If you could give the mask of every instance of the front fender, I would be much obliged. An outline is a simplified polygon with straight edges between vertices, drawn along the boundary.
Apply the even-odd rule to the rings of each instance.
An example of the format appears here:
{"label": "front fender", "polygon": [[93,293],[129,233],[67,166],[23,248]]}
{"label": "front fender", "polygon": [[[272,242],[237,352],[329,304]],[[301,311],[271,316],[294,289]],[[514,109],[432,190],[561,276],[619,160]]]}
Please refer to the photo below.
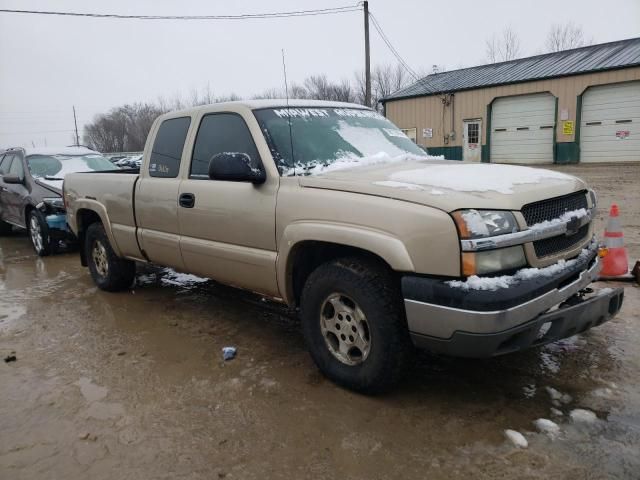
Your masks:
{"label": "front fender", "polygon": [[291,253],[297,244],[306,241],[316,241],[354,247],[371,252],[384,260],[395,271],[411,272],[415,270],[410,255],[402,241],[389,233],[365,227],[333,222],[315,222],[302,221],[292,223],[286,227],[279,242],[277,259],[276,263],[278,288],[286,303],[291,303],[291,289],[289,284],[289,277]]}

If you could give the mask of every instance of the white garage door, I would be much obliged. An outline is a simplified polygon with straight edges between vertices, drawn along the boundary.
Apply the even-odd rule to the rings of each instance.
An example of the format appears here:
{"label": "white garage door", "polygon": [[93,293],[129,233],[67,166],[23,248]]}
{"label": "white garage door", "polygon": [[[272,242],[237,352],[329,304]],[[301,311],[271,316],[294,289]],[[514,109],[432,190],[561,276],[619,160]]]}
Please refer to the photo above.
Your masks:
{"label": "white garage door", "polygon": [[556,104],[555,97],[550,94],[545,93],[499,98],[494,101],[492,108],[490,150],[491,162],[502,163],[553,163],[553,143],[555,127],[555,114]]}
{"label": "white garage door", "polygon": [[580,138],[581,162],[607,162],[640,161],[640,81],[622,84],[610,85],[589,88],[583,96]]}

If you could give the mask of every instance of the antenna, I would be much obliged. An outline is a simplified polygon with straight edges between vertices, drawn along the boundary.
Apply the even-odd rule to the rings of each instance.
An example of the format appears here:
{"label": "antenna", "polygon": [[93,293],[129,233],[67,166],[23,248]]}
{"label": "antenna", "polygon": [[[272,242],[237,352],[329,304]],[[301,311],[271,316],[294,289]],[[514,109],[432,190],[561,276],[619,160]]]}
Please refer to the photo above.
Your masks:
{"label": "antenna", "polygon": [[295,170],[296,166],[294,156],[293,138],[292,131],[291,115],[290,113],[289,98],[287,78],[286,69],[285,56],[284,49],[282,49],[282,55],[283,69],[285,89],[286,101],[287,113],[288,123],[290,138],[290,146],[292,163],[294,171],[294,177],[296,174]]}

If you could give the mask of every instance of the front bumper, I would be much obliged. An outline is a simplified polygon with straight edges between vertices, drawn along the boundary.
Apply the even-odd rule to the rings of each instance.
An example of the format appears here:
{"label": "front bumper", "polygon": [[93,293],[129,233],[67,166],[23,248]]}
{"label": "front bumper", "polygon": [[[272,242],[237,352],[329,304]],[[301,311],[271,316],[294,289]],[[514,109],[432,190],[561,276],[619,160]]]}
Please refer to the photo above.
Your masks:
{"label": "front bumper", "polygon": [[[585,295],[585,290],[590,283],[597,279],[600,269],[600,263],[593,246],[593,252],[556,277],[522,282],[515,287],[493,291],[462,292],[440,280],[416,277],[405,277],[402,282],[408,326],[414,345],[439,353],[464,357],[489,357],[551,342],[585,331],[610,319],[619,311],[623,298],[623,289],[607,289],[590,296]],[[426,301],[425,295],[433,300]]]}

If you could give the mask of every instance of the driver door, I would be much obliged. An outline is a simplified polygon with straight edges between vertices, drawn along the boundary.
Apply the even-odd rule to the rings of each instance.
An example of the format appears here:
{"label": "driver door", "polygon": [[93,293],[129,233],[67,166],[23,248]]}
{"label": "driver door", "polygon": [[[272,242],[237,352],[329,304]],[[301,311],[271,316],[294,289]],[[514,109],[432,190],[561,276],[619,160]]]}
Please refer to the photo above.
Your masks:
{"label": "driver door", "polygon": [[[22,156],[14,153],[10,159],[5,158],[2,163],[3,166],[8,165],[7,169],[3,169],[3,180],[0,189],[0,199],[2,206],[2,219],[8,222],[23,227],[27,226],[22,213],[23,200],[29,193],[24,184],[24,178],[25,174]],[[21,179],[23,183],[15,184],[9,184],[4,181],[4,175],[14,175]]]}
{"label": "driver door", "polygon": [[178,221],[180,229],[180,244],[183,260],[187,271],[216,280],[220,282],[271,295],[277,296],[276,268],[275,217],[276,197],[279,179],[269,175],[264,184],[256,185],[249,182],[210,180],[208,175],[209,161],[216,154],[225,152],[246,153],[251,159],[254,167],[260,167],[262,162],[251,133],[243,117],[237,113],[223,112],[207,114],[203,117],[199,126],[192,153],[188,177],[180,183],[180,198],[187,197],[193,201],[186,203],[180,202],[178,209]]}

